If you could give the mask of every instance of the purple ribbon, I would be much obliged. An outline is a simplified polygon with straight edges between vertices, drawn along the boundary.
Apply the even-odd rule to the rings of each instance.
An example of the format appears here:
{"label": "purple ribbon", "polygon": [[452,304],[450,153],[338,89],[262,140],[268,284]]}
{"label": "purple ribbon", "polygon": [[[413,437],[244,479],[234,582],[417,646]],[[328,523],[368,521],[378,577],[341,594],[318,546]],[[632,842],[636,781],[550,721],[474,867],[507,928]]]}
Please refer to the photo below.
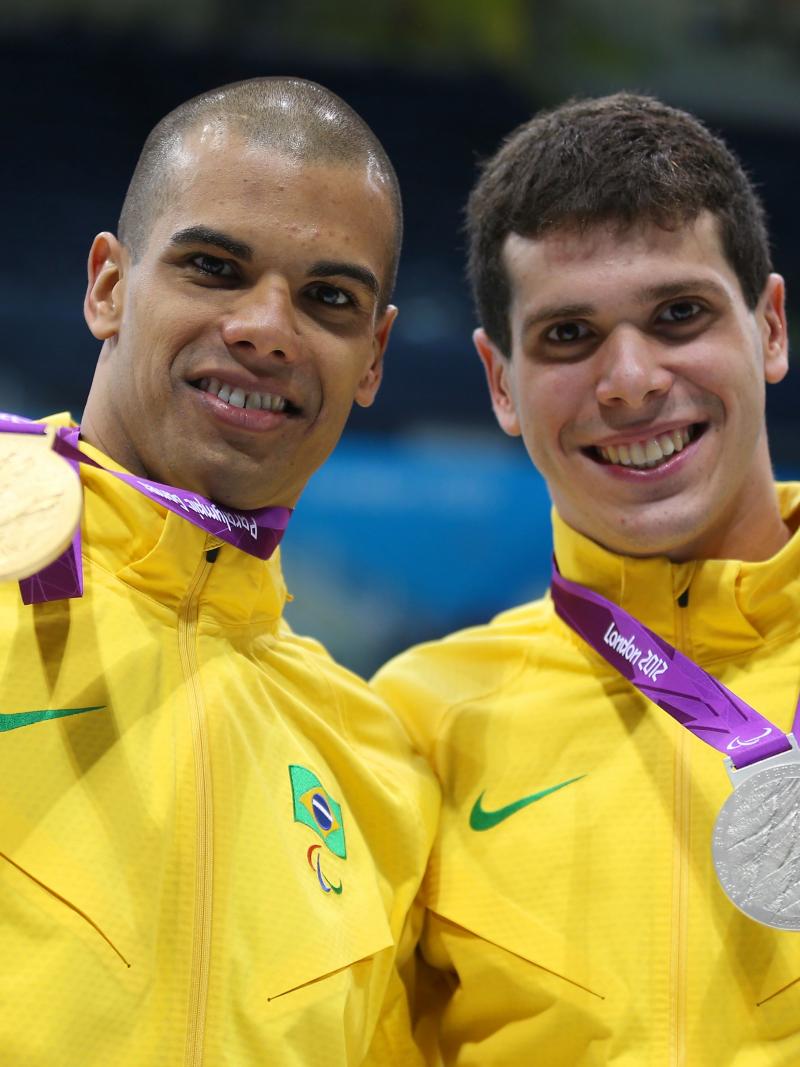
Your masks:
{"label": "purple ribbon", "polygon": [[[84,463],[102,470],[131,486],[154,502],[186,519],[212,536],[262,560],[268,559],[280,543],[292,513],[292,509],[278,506],[251,510],[244,510],[222,507],[195,493],[129,474],[108,470],[78,448],[79,430],[75,427],[58,427],[52,449],[66,459],[77,470],[78,464]],[[80,533],[79,529],[71,545],[60,558],[33,576],[19,582],[23,600],[26,604],[81,596],[83,591]],[[0,432],[26,433],[44,435],[48,429],[47,425],[10,414],[0,412]]]}
{"label": "purple ribbon", "polygon": [[[788,736],[707,672],[620,607],[602,596],[561,576],[553,562],[551,592],[557,614],[597,652],[645,695],[701,740],[728,756],[737,770],[792,748]],[[799,704],[795,724],[800,713]]]}
{"label": "purple ribbon", "polygon": [[[53,562],[35,574],[19,582],[20,593],[24,604],[42,603],[60,599],[80,598],[83,594],[83,571],[81,553],[81,530],[79,525],[69,547]],[[80,430],[76,427],[63,428],[63,440],[72,447],[76,449]],[[74,459],[68,459],[69,463],[77,473],[79,463]],[[0,429],[6,431],[2,420],[17,416],[0,416]],[[31,432],[26,429],[19,432]]]}

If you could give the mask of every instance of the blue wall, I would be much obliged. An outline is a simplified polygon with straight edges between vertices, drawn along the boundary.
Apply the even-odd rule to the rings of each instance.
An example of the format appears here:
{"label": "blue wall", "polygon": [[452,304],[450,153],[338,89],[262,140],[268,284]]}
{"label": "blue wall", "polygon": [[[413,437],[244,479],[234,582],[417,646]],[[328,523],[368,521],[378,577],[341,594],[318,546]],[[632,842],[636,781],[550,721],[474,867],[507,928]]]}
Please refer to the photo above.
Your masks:
{"label": "blue wall", "polygon": [[314,477],[300,501],[284,541],[283,558],[288,584],[296,599],[287,613],[294,628],[321,638],[338,659],[366,674],[391,654],[412,643],[485,620],[501,610],[539,594],[547,585],[551,546],[548,492],[520,444],[503,441],[499,431],[494,435],[401,438],[355,434],[345,438],[327,464]]}

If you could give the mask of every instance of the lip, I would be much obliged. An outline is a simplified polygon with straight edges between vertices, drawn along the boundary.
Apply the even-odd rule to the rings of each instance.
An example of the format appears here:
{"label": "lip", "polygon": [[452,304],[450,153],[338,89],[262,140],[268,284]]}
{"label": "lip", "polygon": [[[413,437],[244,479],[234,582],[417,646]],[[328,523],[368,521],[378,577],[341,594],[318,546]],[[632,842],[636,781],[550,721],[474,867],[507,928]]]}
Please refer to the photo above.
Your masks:
{"label": "lip", "polygon": [[[212,394],[190,385],[188,387],[204,411],[214,419],[229,428],[257,433],[264,433],[280,428],[296,416],[288,411],[268,411],[257,409],[239,408],[222,401]],[[235,384],[232,378],[221,379],[230,384]],[[249,390],[268,392],[271,390],[253,390],[252,385]]]}
{"label": "lip", "polygon": [[[638,429],[633,429],[623,434],[619,434],[597,441],[593,441],[583,448],[595,449],[624,446],[629,446],[635,443],[642,443],[670,433],[676,430],[690,429],[694,427],[707,425],[701,420],[685,420],[675,421],[661,425],[643,427]],[[696,436],[702,436],[702,432]]]}
{"label": "lip", "polygon": [[201,371],[188,380],[188,385],[201,392],[195,384],[205,379],[215,378],[222,383],[236,388],[240,388],[246,393],[254,392],[265,393],[282,397],[290,407],[299,410],[301,405],[296,402],[284,386],[277,383],[273,380],[257,378],[244,372],[226,368],[225,370],[213,369]]}

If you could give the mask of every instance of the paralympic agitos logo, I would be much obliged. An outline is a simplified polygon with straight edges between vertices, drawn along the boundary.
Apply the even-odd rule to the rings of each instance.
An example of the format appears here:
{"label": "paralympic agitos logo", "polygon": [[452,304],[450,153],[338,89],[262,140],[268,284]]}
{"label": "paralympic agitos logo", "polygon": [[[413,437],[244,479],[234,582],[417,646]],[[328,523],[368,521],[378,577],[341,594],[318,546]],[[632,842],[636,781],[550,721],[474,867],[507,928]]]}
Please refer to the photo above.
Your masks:
{"label": "paralympic agitos logo", "polygon": [[[318,778],[309,770],[299,765],[289,765],[293,804],[294,820],[307,826],[322,839],[324,846],[334,855],[346,860],[347,854],[341,807],[326,790]],[[343,884],[327,876],[322,868],[323,851],[321,845],[313,842],[307,850],[306,856],[309,867],[315,872],[319,885],[323,892],[339,895],[343,892]]]}

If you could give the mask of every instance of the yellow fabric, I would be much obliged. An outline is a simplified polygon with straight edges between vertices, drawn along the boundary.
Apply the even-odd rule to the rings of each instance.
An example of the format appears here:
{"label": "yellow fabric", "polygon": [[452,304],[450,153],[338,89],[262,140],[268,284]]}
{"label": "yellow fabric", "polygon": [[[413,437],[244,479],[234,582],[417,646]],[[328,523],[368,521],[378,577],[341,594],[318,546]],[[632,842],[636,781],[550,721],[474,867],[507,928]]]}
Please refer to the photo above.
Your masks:
{"label": "yellow fabric", "polygon": [[[710,845],[713,822],[731,787],[720,756],[642,696],[562,623],[548,598],[500,615],[494,622],[406,652],[380,671],[373,684],[398,709],[443,783],[443,818],[423,894],[428,908],[422,951],[432,970],[419,978],[418,1031],[432,1062],[471,1067],[679,1067],[796,1067],[800,1062],[800,934],[775,930],[749,920],[731,904],[715,880]],[[667,560],[615,557],[569,529],[555,517],[555,549],[561,572],[619,602],[788,732],[800,687],[800,536],[767,563],[715,561],[672,566]],[[489,811],[583,775],[484,831],[470,829],[470,813],[478,796]],[[800,486],[780,487],[782,511],[794,530],[800,519]],[[676,599],[688,589],[688,604],[681,608]]]}
{"label": "yellow fabric", "polygon": [[[213,563],[205,556],[214,539],[110,476],[84,465],[84,598],[23,608],[16,583],[0,585],[0,1031],[0,1062],[9,1067],[285,1067],[361,1064],[371,1043],[370,1063],[417,1064],[398,967],[407,968],[421,917],[412,908],[432,839],[438,803],[437,785],[385,704],[313,642],[294,635],[280,617],[286,594],[277,557],[266,565],[224,544]],[[342,811],[347,857],[335,855],[309,826],[295,820],[289,765],[310,770]],[[32,710],[97,709],[8,729],[9,716]],[[342,892],[324,891],[315,861],[326,879]]]}

